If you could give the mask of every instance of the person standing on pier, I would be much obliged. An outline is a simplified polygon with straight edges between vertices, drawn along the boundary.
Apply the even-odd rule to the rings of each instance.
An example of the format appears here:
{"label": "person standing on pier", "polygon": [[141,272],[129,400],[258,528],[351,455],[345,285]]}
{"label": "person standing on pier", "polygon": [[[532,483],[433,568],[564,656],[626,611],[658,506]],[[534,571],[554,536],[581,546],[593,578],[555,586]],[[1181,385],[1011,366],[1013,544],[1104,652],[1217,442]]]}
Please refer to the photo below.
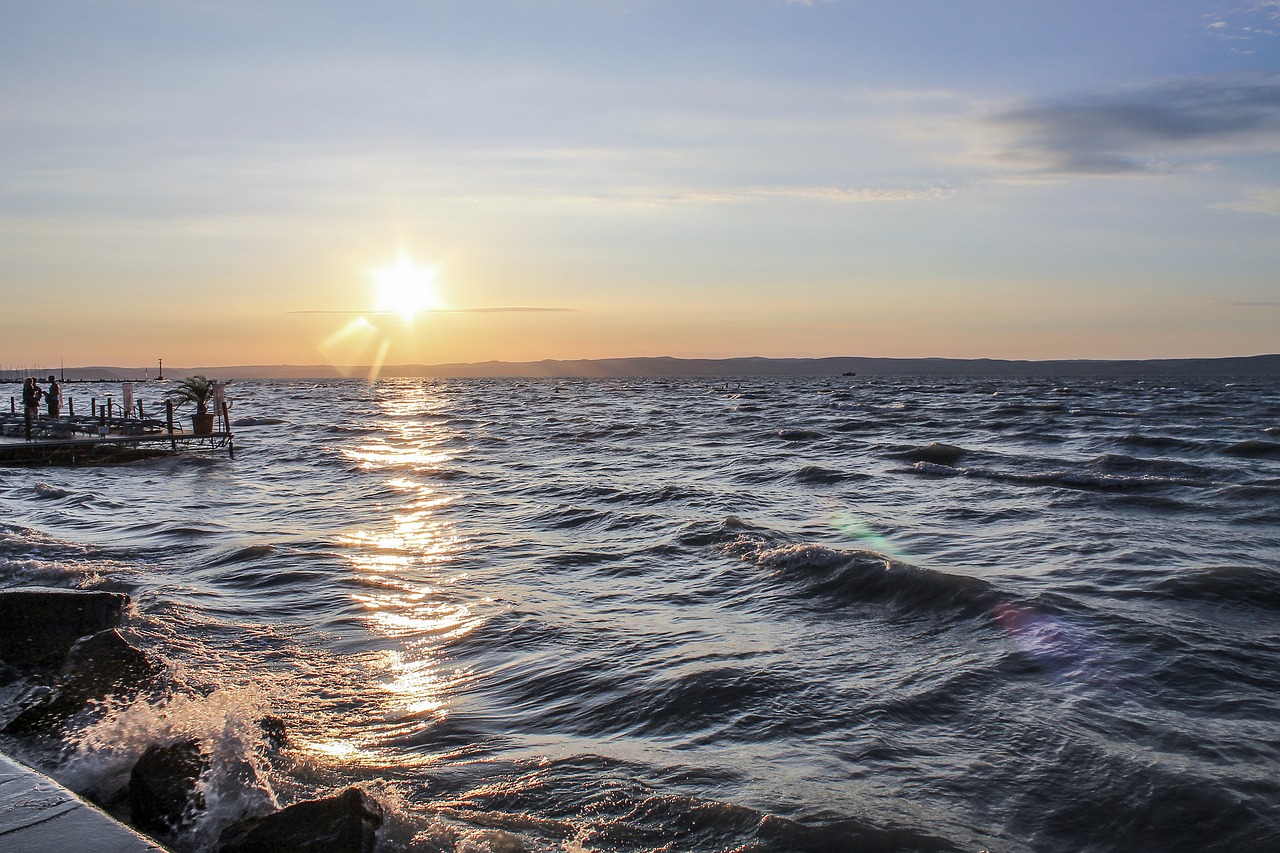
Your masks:
{"label": "person standing on pier", "polygon": [[35,419],[39,417],[39,404],[42,393],[34,378],[29,377],[24,380],[23,391],[23,401],[25,409],[25,415],[30,420]]}
{"label": "person standing on pier", "polygon": [[60,416],[61,398],[61,388],[54,375],[48,376],[49,388],[45,395],[48,413],[51,418],[56,419]]}
{"label": "person standing on pier", "polygon": [[39,416],[39,403],[42,392],[33,377],[29,377],[24,380],[23,389],[23,396],[25,423],[25,438],[29,441],[32,437],[33,427]]}

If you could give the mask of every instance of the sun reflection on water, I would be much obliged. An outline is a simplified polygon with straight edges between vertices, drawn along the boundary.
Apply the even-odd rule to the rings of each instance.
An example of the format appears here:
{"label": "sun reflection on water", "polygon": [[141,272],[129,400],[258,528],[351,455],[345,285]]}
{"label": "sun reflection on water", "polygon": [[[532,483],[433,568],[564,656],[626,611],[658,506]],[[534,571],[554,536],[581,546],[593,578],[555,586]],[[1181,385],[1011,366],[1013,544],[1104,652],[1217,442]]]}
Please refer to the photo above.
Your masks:
{"label": "sun reflection on water", "polygon": [[[442,491],[430,477],[457,457],[457,434],[448,424],[448,398],[425,382],[376,384],[382,416],[377,434],[341,451],[363,471],[388,474],[383,484],[392,496],[380,521],[337,537],[359,585],[350,595],[359,606],[366,627],[384,649],[369,659],[366,669],[379,693],[377,719],[367,745],[347,737],[312,743],[315,752],[327,759],[343,762],[360,761],[371,751],[382,753],[377,743],[435,726],[448,715],[453,696],[471,674],[449,662],[448,645],[478,629],[484,621],[462,587],[467,577],[456,565],[469,546],[448,515],[461,495]],[[395,760],[407,760],[400,751]]]}

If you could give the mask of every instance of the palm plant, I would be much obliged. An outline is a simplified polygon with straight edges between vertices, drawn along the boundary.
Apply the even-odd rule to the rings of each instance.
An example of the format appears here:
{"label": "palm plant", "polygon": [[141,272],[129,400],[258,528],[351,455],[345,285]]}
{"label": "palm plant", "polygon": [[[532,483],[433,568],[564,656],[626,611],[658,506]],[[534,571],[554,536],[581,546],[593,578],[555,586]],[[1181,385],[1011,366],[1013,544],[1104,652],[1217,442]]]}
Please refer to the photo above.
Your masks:
{"label": "palm plant", "polygon": [[177,385],[166,392],[166,397],[179,407],[188,403],[196,403],[196,415],[208,415],[208,406],[213,397],[216,383],[203,375],[194,375],[181,380]]}

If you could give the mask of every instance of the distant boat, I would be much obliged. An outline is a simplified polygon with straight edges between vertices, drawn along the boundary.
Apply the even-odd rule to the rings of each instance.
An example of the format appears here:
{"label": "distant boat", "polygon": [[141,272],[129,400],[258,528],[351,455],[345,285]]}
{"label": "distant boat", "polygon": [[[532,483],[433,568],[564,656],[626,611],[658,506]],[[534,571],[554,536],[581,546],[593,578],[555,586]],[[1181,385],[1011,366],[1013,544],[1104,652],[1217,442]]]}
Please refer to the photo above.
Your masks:
{"label": "distant boat", "polygon": [[856,372],[845,372],[841,375],[847,377],[854,377],[857,375]]}

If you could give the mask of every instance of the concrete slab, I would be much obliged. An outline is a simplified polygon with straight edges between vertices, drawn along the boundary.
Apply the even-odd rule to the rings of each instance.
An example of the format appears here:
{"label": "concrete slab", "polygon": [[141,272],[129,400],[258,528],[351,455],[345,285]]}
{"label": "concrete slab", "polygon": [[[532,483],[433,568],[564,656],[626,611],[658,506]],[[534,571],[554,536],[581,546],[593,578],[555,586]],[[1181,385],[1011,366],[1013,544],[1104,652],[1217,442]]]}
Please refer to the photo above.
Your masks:
{"label": "concrete slab", "polygon": [[9,853],[164,853],[164,849],[153,841],[124,826],[49,778],[5,756],[0,753],[0,849]]}

